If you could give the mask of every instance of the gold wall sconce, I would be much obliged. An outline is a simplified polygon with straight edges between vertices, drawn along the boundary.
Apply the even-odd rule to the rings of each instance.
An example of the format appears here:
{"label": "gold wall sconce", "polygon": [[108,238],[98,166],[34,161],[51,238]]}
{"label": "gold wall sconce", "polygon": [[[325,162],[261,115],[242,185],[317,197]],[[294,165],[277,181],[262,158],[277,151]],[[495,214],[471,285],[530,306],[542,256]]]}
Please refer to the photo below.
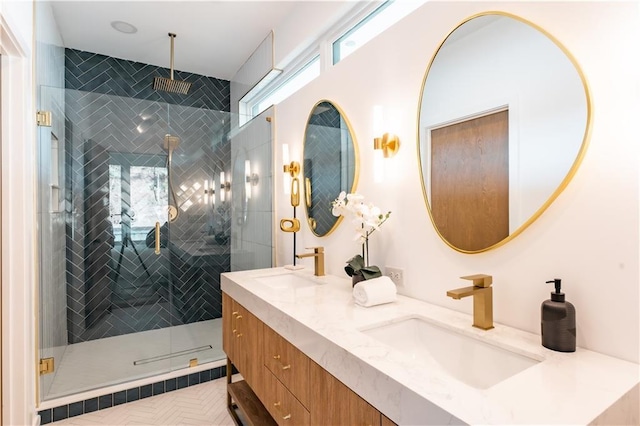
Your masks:
{"label": "gold wall sconce", "polygon": [[385,158],[390,158],[396,155],[397,152],[399,151],[400,143],[399,137],[394,134],[386,133],[379,137],[374,138],[374,150],[382,150],[383,156]]}
{"label": "gold wall sconce", "polygon": [[245,195],[247,199],[250,199],[252,194],[252,190],[251,188],[256,186],[259,182],[259,177],[257,173],[251,171],[251,164],[250,160],[245,160]]}
{"label": "gold wall sconce", "polygon": [[220,172],[220,176],[219,178],[221,191],[220,192],[220,200],[221,202],[225,202],[226,193],[230,191],[231,187],[231,183],[230,182],[225,180],[225,172]]}
{"label": "gold wall sconce", "polygon": [[374,151],[373,163],[374,167],[374,182],[379,183],[383,182],[386,178],[386,170],[390,164],[386,164],[384,160],[395,156],[399,150],[400,146],[400,140],[398,136],[392,133],[387,132],[383,133],[383,129],[390,127],[395,129],[394,120],[384,120],[383,106],[375,105],[373,109],[373,129],[374,141],[373,145]]}
{"label": "gold wall sconce", "polygon": [[202,200],[202,203],[206,205],[211,204],[211,205],[215,205],[215,192],[216,194],[215,188],[214,190],[215,185],[214,181],[209,182],[209,179],[205,179],[203,182],[203,188],[204,186],[203,192],[204,196]]}
{"label": "gold wall sconce", "polygon": [[291,176],[291,178],[294,178],[298,176],[300,172],[300,164],[296,161],[292,161],[288,164],[283,165],[283,171]]}

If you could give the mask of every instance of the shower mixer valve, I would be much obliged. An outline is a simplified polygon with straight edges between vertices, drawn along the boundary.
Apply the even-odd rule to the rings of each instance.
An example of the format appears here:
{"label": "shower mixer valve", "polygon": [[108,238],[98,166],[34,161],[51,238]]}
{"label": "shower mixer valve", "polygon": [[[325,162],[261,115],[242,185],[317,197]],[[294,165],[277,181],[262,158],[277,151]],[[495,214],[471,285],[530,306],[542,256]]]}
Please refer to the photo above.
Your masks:
{"label": "shower mixer valve", "polygon": [[168,208],[169,221],[171,222],[175,221],[176,218],[177,220],[178,213],[177,208],[173,205],[169,205]]}

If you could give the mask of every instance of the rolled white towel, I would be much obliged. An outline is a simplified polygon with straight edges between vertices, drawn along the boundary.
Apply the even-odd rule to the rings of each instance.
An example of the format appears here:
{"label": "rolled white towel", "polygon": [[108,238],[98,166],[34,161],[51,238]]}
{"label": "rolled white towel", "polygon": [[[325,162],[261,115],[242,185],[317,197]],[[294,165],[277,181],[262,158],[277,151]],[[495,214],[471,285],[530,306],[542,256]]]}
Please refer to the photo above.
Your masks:
{"label": "rolled white towel", "polygon": [[356,284],[353,289],[353,294],[356,304],[366,307],[392,302],[396,300],[396,286],[390,278],[386,276],[382,276],[373,279],[361,281]]}

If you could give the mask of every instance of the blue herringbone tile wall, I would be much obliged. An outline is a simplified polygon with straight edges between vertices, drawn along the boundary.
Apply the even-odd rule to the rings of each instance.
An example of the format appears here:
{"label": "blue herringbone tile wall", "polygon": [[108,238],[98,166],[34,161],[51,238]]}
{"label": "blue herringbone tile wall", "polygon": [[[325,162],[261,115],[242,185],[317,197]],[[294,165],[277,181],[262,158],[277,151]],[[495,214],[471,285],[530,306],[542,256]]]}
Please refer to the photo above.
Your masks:
{"label": "blue herringbone tile wall", "polygon": [[167,103],[190,107],[203,108],[219,111],[230,111],[230,81],[179,71],[174,72],[174,79],[187,81],[192,83],[189,93],[185,95],[153,90],[153,78],[157,76],[169,78],[170,74],[169,69],[72,49],[65,49],[65,88],[78,90]]}
{"label": "blue herringbone tile wall", "polygon": [[[231,163],[229,132],[229,82],[204,76],[177,72],[175,78],[193,82],[189,95],[153,91],[153,76],[170,76],[167,69],[66,48],[65,73],[66,88],[65,189],[67,220],[67,306],[68,342],[73,343],[206,320],[221,317],[220,273],[230,270],[229,238],[231,225],[228,207],[220,203],[214,206],[202,204],[202,182],[213,179]],[[172,169],[174,186],[183,209],[177,221],[169,226],[169,242],[157,256],[145,240],[146,228],[126,242],[113,237],[114,214],[108,207],[119,199],[125,211],[132,194],[131,175],[134,167],[165,168],[167,156],[163,148],[163,140],[166,133],[178,136],[181,142],[174,152]],[[167,193],[166,168],[150,193]],[[120,167],[121,174],[115,191],[110,166]],[[216,245],[202,239],[206,234],[217,234],[220,238]],[[136,212],[138,217],[146,212]]]}

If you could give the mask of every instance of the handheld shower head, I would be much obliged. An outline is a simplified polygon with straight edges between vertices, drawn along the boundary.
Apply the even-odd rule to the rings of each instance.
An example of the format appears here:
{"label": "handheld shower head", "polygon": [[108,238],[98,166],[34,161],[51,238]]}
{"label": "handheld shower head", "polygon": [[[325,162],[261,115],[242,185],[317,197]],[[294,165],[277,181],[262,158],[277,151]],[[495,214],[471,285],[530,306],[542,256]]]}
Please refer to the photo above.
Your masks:
{"label": "handheld shower head", "polygon": [[164,138],[164,142],[163,147],[165,151],[170,152],[171,152],[176,149],[179,145],[181,141],[179,137],[177,136],[173,136],[169,134],[166,134]]}
{"label": "handheld shower head", "polygon": [[178,201],[173,187],[172,170],[172,157],[173,151],[180,145],[180,138],[177,136],[173,136],[167,133],[164,138],[163,148],[167,153],[167,165],[166,163],[167,170],[168,184],[173,200],[173,204],[170,203],[169,208],[169,222],[172,223],[178,219],[179,213]]}

